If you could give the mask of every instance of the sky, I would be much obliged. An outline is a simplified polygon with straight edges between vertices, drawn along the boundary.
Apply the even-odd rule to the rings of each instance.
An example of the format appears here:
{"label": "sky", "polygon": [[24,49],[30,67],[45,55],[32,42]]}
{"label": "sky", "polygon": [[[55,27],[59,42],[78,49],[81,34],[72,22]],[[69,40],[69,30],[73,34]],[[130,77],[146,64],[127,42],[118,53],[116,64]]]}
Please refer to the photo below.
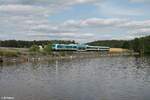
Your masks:
{"label": "sky", "polygon": [[136,37],[140,37],[150,35],[150,12],[149,14],[150,6],[150,0],[0,0],[0,40],[7,40],[11,39],[22,40],[74,40],[78,42],[88,42],[98,40],[110,40],[114,39],[121,40],[121,39],[126,40],[134,39]]}

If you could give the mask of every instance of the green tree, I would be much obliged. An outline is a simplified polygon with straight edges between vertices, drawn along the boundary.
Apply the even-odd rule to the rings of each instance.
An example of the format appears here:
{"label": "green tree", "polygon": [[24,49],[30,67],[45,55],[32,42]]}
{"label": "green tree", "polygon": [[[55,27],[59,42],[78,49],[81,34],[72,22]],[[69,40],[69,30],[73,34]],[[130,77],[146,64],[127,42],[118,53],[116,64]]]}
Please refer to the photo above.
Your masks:
{"label": "green tree", "polygon": [[137,52],[141,53],[142,51],[142,43],[139,38],[135,38],[133,41],[133,49],[136,53]]}
{"label": "green tree", "polygon": [[150,44],[149,46],[150,42],[150,36],[146,37],[141,38],[142,42],[143,40],[143,49],[144,53],[149,54],[150,54]]}

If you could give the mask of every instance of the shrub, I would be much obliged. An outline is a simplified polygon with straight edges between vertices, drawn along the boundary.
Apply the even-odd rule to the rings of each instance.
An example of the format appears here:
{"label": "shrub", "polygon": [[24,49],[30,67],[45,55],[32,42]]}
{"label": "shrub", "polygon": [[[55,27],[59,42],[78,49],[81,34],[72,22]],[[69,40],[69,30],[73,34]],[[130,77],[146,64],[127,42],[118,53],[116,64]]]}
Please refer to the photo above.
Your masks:
{"label": "shrub", "polygon": [[52,46],[53,45],[49,44],[45,46],[44,49],[44,53],[48,54],[52,54]]}
{"label": "shrub", "polygon": [[39,46],[35,45],[32,45],[30,49],[28,50],[31,52],[39,52],[40,50]]}

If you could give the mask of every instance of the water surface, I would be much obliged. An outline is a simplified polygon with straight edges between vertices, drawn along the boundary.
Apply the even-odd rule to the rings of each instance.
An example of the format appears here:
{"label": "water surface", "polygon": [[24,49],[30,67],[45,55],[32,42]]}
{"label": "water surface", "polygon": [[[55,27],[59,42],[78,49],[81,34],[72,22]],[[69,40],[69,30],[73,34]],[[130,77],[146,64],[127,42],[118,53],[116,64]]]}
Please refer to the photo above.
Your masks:
{"label": "water surface", "polygon": [[136,58],[138,57],[102,57],[100,58],[79,59],[59,60],[44,62],[27,63],[21,64],[1,64],[0,71],[0,97],[5,96],[14,97],[15,100],[150,100],[150,58],[148,57]]}

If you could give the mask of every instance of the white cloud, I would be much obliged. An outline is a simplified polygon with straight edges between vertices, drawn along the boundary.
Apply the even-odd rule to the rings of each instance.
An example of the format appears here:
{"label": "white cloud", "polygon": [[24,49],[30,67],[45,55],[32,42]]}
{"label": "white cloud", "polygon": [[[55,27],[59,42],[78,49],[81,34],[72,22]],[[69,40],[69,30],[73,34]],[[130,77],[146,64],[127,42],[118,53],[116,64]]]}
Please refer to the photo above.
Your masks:
{"label": "white cloud", "polygon": [[138,21],[132,21],[132,20],[127,22],[123,24],[118,25],[121,27],[134,29],[145,28],[150,28],[150,20]]}
{"label": "white cloud", "polygon": [[42,7],[38,7],[38,8],[36,6],[26,5],[1,5],[0,7],[0,11],[29,11],[37,9],[43,9]]}
{"label": "white cloud", "polygon": [[137,3],[145,3],[150,2],[149,0],[130,0],[130,2]]}
{"label": "white cloud", "polygon": [[95,26],[100,28],[107,27],[122,28],[150,28],[150,20],[147,20],[139,21],[127,19],[115,18],[101,19],[103,18],[89,18],[91,19],[77,20],[69,20],[63,23],[65,24],[62,25],[69,27],[74,27],[81,26],[78,28],[83,27],[91,27]]}
{"label": "white cloud", "polygon": [[90,19],[80,20],[69,20],[63,23],[65,24],[62,25],[69,27],[69,26],[72,27],[80,27],[78,28],[83,27],[89,27],[96,26],[107,27],[112,26],[110,27],[115,26],[117,26],[124,23],[128,22],[128,19],[124,19],[114,18],[107,19],[97,18],[88,18]]}
{"label": "white cloud", "polygon": [[139,29],[133,29],[132,31],[128,31],[131,33],[135,35],[150,35],[150,28],[143,28]]}

